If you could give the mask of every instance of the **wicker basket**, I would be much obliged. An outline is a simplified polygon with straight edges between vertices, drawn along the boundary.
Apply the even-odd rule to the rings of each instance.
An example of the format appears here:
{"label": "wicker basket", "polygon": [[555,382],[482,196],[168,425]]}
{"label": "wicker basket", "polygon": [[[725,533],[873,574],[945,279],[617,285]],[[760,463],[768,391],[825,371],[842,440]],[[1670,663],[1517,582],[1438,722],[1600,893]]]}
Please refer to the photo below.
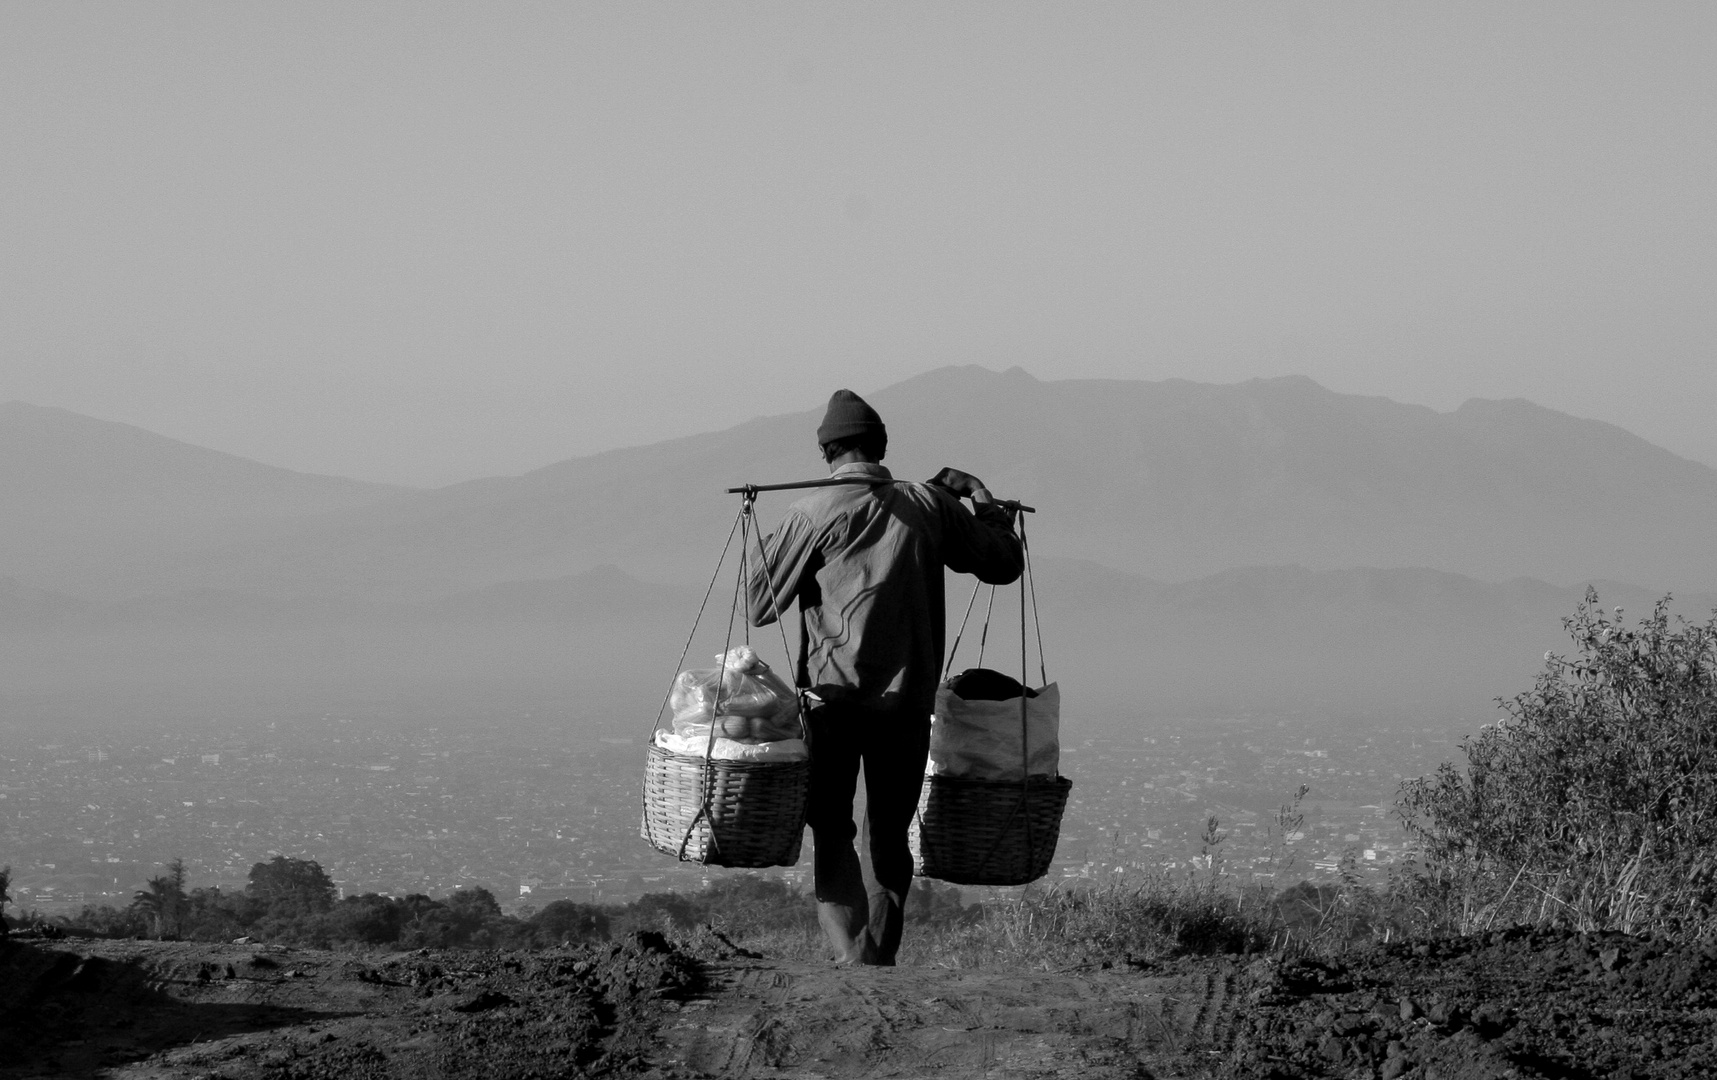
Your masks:
{"label": "wicker basket", "polygon": [[1005,886],[1026,884],[1045,875],[1054,856],[1063,812],[1072,784],[1066,777],[1033,776],[1025,782],[976,780],[945,776],[928,776],[910,831],[910,841],[918,874],[956,884]]}
{"label": "wicker basket", "polygon": [[652,744],[648,749],[641,834],[655,849],[684,861],[724,867],[747,868],[794,865],[799,859],[806,816],[810,762],[750,762],[707,760],[700,756],[675,754]]}

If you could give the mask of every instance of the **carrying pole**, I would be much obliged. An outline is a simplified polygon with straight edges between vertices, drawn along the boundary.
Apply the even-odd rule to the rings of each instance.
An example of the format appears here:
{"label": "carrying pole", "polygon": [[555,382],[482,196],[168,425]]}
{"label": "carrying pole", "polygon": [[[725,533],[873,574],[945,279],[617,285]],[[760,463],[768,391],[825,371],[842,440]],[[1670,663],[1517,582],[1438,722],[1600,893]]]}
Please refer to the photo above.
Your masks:
{"label": "carrying pole", "polygon": [[[756,493],[766,491],[791,490],[853,485],[876,486],[901,482],[894,478],[863,475],[848,475],[774,484],[758,485],[749,484],[725,489],[727,494],[738,494],[754,497]],[[1035,513],[1036,509],[1013,500],[993,499],[992,504],[1020,512]]]}

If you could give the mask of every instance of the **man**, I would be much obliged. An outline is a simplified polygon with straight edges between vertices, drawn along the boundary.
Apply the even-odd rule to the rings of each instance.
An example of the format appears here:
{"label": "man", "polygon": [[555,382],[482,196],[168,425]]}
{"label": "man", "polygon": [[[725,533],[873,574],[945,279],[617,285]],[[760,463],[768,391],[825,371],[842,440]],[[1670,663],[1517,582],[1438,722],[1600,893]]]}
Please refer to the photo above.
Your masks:
{"label": "man", "polygon": [[[1023,569],[1023,554],[1010,511],[997,505],[977,478],[946,467],[929,483],[894,482],[882,462],[887,446],[886,427],[877,412],[850,390],[834,393],[816,436],[832,475],[854,482],[820,489],[793,504],[767,546],[766,562],[748,582],[748,614],[753,625],[766,625],[797,600],[801,626],[798,683],[816,697],[807,719],[813,745],[808,817],[815,843],[814,876],[819,921],[839,963],[894,964],[901,937],[903,908],[913,871],[907,836],[927,761],[930,721],[945,648],[944,567],[999,585],[1016,581]],[[853,803],[860,766],[865,776],[872,885],[868,894],[854,841]]]}

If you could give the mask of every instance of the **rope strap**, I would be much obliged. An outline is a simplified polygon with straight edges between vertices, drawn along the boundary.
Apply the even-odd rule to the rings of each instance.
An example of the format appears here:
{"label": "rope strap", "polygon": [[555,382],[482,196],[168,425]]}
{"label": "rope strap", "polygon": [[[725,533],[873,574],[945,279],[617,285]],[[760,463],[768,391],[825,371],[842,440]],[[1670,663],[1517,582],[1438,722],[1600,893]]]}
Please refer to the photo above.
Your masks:
{"label": "rope strap", "polygon": [[[686,659],[736,534],[741,538],[737,575],[729,614],[720,667],[718,671],[704,756],[700,805],[687,826],[678,849],[678,857],[685,862],[686,852],[699,824],[706,819],[713,823],[712,805],[716,772],[710,766],[716,734],[715,718],[719,716],[732,647],[733,632],[742,594],[748,594],[751,544],[755,542],[759,569],[768,576],[771,611],[780,629],[785,663],[792,664],[792,656],[782,616],[782,604],[769,567],[761,530],[756,527],[754,510],[755,490],[747,490],[738,514],[724,544],[675,670],[675,676],[653,722],[652,731],[660,727],[680,672],[684,669]],[[810,739],[802,688],[799,695],[799,717],[802,736]],[[745,645],[750,645],[750,620],[747,612],[742,633]],[[711,848],[719,852],[719,842],[712,827],[710,834]]]}
{"label": "rope strap", "polygon": [[[1036,844],[1029,804],[1030,783],[1029,772],[1030,763],[1027,683],[1029,638],[1026,622],[1026,610],[1029,603],[1038,648],[1042,686],[1048,684],[1040,617],[1035,592],[1035,583],[1023,514],[1016,521],[1023,562],[1020,584],[1020,724],[1022,767],[1019,797],[1003,826],[979,862],[980,869],[988,866],[1016,819],[1023,815],[1027,852],[1035,856]],[[974,587],[945,665],[944,680],[950,677],[959,646],[964,636],[979,592],[983,587],[981,580]],[[977,663],[981,668],[994,607],[996,587],[992,584],[981,629]]]}

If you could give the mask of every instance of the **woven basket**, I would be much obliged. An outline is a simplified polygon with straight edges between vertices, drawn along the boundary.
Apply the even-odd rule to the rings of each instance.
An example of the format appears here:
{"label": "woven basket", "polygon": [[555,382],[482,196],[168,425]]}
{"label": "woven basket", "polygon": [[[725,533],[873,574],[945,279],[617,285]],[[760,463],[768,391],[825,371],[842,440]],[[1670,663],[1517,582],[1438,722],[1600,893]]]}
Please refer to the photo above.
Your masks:
{"label": "woven basket", "polygon": [[1045,875],[1055,854],[1062,816],[1072,784],[1066,777],[1032,777],[1025,782],[976,780],[932,775],[923,789],[909,836],[918,875],[957,884],[1002,886],[1027,884]]}
{"label": "woven basket", "polygon": [[675,754],[652,744],[648,749],[641,834],[655,849],[684,861],[724,867],[747,868],[794,865],[799,859],[806,815],[810,762],[748,762],[708,760],[700,756]]}

